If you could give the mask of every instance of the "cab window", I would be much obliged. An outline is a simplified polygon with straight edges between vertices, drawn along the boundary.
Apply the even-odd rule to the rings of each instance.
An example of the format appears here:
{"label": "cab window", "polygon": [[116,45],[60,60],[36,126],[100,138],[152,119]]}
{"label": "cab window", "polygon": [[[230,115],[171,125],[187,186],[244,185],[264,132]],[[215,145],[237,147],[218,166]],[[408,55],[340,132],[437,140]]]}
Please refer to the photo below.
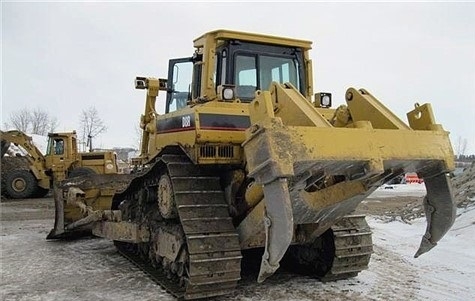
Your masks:
{"label": "cab window", "polygon": [[234,76],[237,96],[243,100],[252,100],[256,90],[267,90],[273,81],[281,83],[291,82],[298,90],[299,88],[299,69],[297,60],[291,58],[266,55],[259,55],[251,56],[243,54],[237,54],[235,58],[235,72]]}
{"label": "cab window", "polygon": [[170,60],[169,69],[168,89],[167,98],[166,113],[175,111],[184,108],[187,104],[191,97],[191,87],[193,71],[193,63],[190,58],[186,58],[182,59]]}
{"label": "cab window", "polygon": [[254,98],[254,94],[258,86],[257,83],[257,70],[256,57],[250,56],[238,55],[235,60],[235,77],[236,93],[239,98],[245,99],[249,99]]}
{"label": "cab window", "polygon": [[60,138],[51,138],[48,140],[47,155],[60,155],[64,154],[64,140]]}

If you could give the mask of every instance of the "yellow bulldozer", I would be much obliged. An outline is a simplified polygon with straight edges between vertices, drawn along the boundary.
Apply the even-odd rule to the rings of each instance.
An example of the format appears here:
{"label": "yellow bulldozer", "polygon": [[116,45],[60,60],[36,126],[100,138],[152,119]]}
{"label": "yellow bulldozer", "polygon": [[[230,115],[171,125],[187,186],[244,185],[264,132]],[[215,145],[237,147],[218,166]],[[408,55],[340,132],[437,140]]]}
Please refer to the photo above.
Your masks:
{"label": "yellow bulldozer", "polygon": [[[16,130],[9,131],[0,131],[1,139],[2,177],[2,189],[8,197],[16,199],[23,198],[42,197],[46,195],[52,186],[54,181],[61,181],[67,178],[95,173],[102,174],[116,174],[118,170],[116,156],[113,151],[83,153],[78,152],[76,132],[52,133],[48,133],[48,143],[45,156],[34,144],[31,137],[20,131]],[[15,153],[10,154],[10,158],[5,158],[11,144],[21,148],[27,154]],[[26,164],[19,164],[11,163],[23,159]],[[20,158],[16,156],[20,154]]]}
{"label": "yellow bulldozer", "polygon": [[[261,263],[257,281],[262,282],[283,265],[326,281],[353,277],[367,267],[373,250],[371,231],[363,216],[352,214],[358,204],[384,183],[407,172],[415,172],[424,180],[427,190],[424,203],[428,225],[416,257],[433,248],[454,223],[455,209],[448,172],[454,169],[453,152],[447,132],[435,120],[430,104],[417,105],[407,114],[408,124],[402,121],[366,89],[349,88],[345,95],[346,104],[332,109],[331,93],[313,93],[312,63],[309,54],[311,41],[226,30],[215,30],[194,39],[194,54],[189,57],[169,60],[168,79],[136,77],[135,87],[146,91],[145,111],[140,120],[143,131],[141,154],[135,161],[139,171],[132,176],[116,177],[96,175],[63,181],[55,190],[56,220],[48,239],[69,237],[80,231],[89,230],[95,235],[113,240],[120,253],[134,261],[176,298],[197,299],[232,293],[241,277],[242,256],[258,256]],[[165,114],[159,114],[154,107],[159,91],[166,93]]]}

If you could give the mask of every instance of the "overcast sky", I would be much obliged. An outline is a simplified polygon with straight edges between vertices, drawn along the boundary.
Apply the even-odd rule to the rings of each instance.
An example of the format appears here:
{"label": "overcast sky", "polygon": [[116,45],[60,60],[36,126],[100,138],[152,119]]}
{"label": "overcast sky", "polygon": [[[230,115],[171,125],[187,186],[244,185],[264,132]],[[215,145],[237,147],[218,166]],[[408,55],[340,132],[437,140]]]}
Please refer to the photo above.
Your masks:
{"label": "overcast sky", "polygon": [[461,138],[467,140],[466,154],[475,154],[475,3],[298,3],[132,3],[8,3],[2,2],[2,126],[13,111],[41,106],[60,121],[59,131],[68,131],[79,128],[79,114],[84,109],[95,106],[109,130],[96,139],[95,147],[138,147],[136,127],[144,107],[145,91],[134,89],[134,76],[166,77],[168,59],[189,56],[193,53],[192,40],[203,33],[220,28],[285,36],[314,41],[311,56],[313,60],[315,91],[333,92],[335,106],[344,103],[344,93],[348,87],[365,88],[378,98],[404,120],[406,112],[412,109],[415,103],[432,102],[437,122],[450,132],[453,145]]}

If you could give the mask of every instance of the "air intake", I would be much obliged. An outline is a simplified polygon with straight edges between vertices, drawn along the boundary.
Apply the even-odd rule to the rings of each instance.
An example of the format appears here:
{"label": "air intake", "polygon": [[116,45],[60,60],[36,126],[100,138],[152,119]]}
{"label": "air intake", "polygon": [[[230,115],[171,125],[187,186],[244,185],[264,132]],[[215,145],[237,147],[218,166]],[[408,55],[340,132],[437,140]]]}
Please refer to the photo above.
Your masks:
{"label": "air intake", "polygon": [[234,147],[230,145],[222,146],[212,146],[206,145],[208,146],[201,146],[200,149],[200,157],[203,158],[234,158]]}

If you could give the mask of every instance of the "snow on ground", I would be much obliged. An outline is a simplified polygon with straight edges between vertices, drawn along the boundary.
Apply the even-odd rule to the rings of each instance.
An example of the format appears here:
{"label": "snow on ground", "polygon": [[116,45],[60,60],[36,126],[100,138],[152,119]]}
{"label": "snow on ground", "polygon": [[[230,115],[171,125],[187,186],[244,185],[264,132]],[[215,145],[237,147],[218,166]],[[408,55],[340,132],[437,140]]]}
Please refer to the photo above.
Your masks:
{"label": "snow on ground", "polygon": [[[474,247],[475,207],[470,207],[461,212],[453,228],[432,251],[416,259],[413,257],[425,228],[425,219],[418,219],[409,224],[398,221],[387,223],[377,217],[368,217],[369,223],[374,233],[373,240],[375,250],[368,270],[362,271],[357,278],[328,283],[321,283],[309,277],[280,272],[261,284],[257,284],[254,277],[244,277],[234,295],[217,298],[216,300],[244,300],[248,301],[269,300],[378,300],[474,300],[475,290],[472,283],[475,278],[475,252]],[[61,300],[87,301],[92,299],[101,300],[175,300],[149,279],[139,270],[116,252],[112,243],[104,239],[84,239],[73,241],[46,241],[45,236],[53,225],[51,218],[30,220],[8,220],[8,215],[14,210],[5,210],[9,203],[1,203],[2,214],[1,229],[1,274],[0,295],[2,300],[42,300],[46,301]],[[25,214],[31,215],[32,209],[25,207],[16,211],[26,209]]]}
{"label": "snow on ground", "polygon": [[[2,223],[1,252],[1,270],[0,299],[6,301],[59,301],[66,300],[75,301],[98,300],[153,300],[165,296],[164,292],[152,282],[140,271],[118,254],[111,242],[103,239],[85,239],[73,241],[45,241],[48,230],[52,225],[50,220],[31,220],[27,221]],[[15,233],[7,234],[11,229],[15,229]]]}
{"label": "snow on ground", "polygon": [[[312,278],[280,271],[262,284],[256,283],[255,276],[244,276],[234,294],[214,299],[219,300],[271,301],[282,300],[322,300],[327,301],[350,300],[373,300],[377,301],[396,300],[475,300],[475,247],[475,199],[467,194],[469,207],[459,209],[457,218],[453,227],[434,249],[418,258],[413,258],[426,227],[425,217],[403,222],[398,218],[390,220],[374,215],[367,218],[373,233],[374,252],[368,269],[351,279],[328,283],[321,283]],[[1,275],[0,290],[1,300],[29,301],[34,300],[50,301],[69,300],[81,301],[92,300],[175,300],[153,282],[137,268],[118,254],[110,241],[103,239],[84,239],[73,241],[46,241],[45,237],[53,225],[52,217],[54,213],[52,200],[43,200],[4,202],[0,203],[0,271]],[[405,198],[422,197],[425,193],[425,186],[421,184],[404,185],[384,185],[372,194],[369,202],[385,204],[398,203]]]}
{"label": "snow on ground", "polygon": [[[473,300],[475,296],[475,288],[473,282],[475,278],[475,235],[475,206],[465,209],[459,210],[457,218],[454,225],[434,249],[418,258],[412,258],[419,246],[421,237],[425,231],[426,225],[425,218],[418,219],[409,224],[398,221],[387,223],[373,217],[368,220],[373,232],[373,242],[375,246],[375,256],[370,264],[369,270],[361,273],[361,277],[365,276],[367,280],[372,277],[377,281],[381,273],[393,274],[398,278],[406,279],[408,288],[414,289],[413,296],[418,300]],[[392,271],[395,266],[397,271]]]}
{"label": "snow on ground", "polygon": [[426,189],[424,183],[420,184],[414,184],[403,184],[387,185],[385,184],[381,186],[370,195],[369,194],[368,199],[375,199],[393,197],[397,196],[398,197],[422,197],[426,195]]}

